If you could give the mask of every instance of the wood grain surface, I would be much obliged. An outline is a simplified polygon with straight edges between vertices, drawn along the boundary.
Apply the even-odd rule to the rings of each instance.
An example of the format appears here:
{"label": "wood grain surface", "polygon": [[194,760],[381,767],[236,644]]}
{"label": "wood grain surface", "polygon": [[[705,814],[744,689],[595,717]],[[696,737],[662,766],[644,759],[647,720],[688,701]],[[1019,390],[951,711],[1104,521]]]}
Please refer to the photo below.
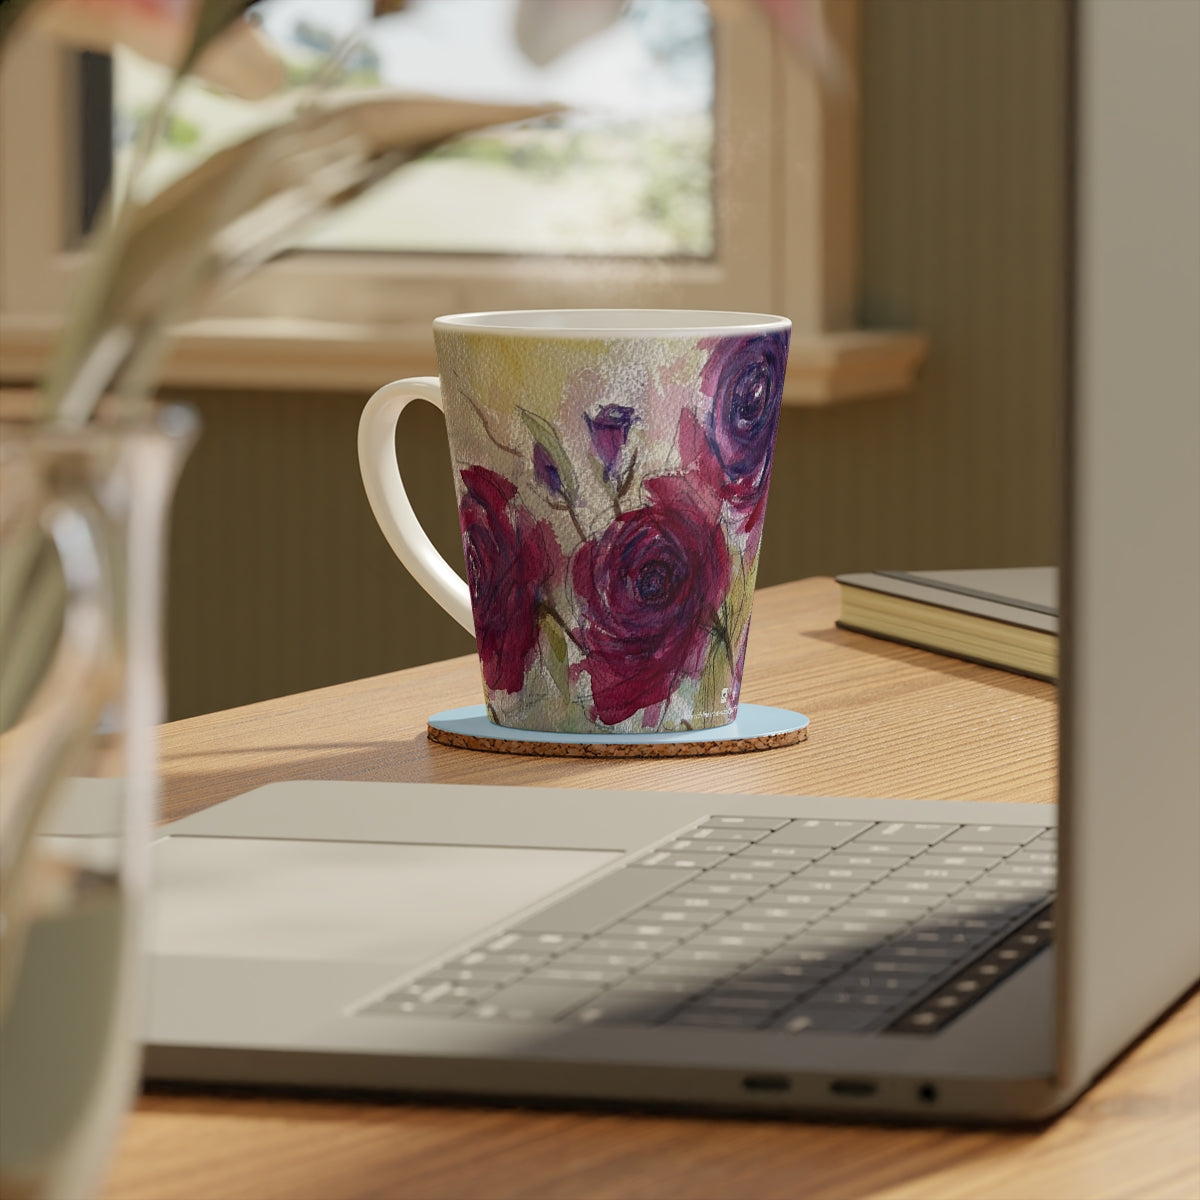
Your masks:
{"label": "wood grain surface", "polygon": [[[104,1196],[109,1200],[788,1200],[1191,1200],[1200,1196],[1200,998],[1192,995],[1056,1122],[1033,1130],[916,1128],[715,1117],[431,1104],[369,1097],[172,1091],[145,1095],[126,1126]],[[1051,802],[1055,794],[1055,687],[836,629],[837,589],[831,580],[811,580],[764,590],[757,601],[743,698],[800,710],[811,718],[808,742],[762,754],[691,760],[572,760],[493,756],[432,744],[424,734],[428,714],[479,701],[478,666],[464,658],[177,723],[163,729],[166,812],[175,817],[277,779],[330,778],[748,792],[865,795]]]}

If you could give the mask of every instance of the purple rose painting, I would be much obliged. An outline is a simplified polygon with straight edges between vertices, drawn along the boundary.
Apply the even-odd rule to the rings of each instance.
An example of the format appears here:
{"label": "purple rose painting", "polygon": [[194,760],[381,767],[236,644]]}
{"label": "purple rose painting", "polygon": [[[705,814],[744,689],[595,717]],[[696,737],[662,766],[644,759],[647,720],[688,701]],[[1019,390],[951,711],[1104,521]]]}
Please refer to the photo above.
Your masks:
{"label": "purple rose painting", "polygon": [[785,332],[568,341],[512,338],[483,367],[477,349],[453,359],[454,347],[438,347],[447,356],[465,419],[451,423],[464,549],[481,665],[492,720],[520,729],[577,732],[701,729],[727,724],[736,714],[750,621],[751,598],[781,403],[788,339]]}
{"label": "purple rose painting", "polygon": [[637,419],[634,408],[624,405],[609,403],[600,408],[594,415],[584,414],[593,447],[601,463],[604,478],[611,482],[616,476],[618,466],[632,426]]}
{"label": "purple rose painting", "polygon": [[468,582],[475,616],[477,646],[486,687],[512,693],[519,692],[538,641],[540,612],[545,590],[562,556],[548,524],[535,520],[517,500],[516,486],[495,472],[476,465],[460,471],[464,492],[459,511]]}
{"label": "purple rose painting", "polygon": [[681,678],[699,674],[730,577],[730,558],[713,511],[702,507],[684,478],[668,476],[643,481],[649,502],[643,507],[620,514],[599,536],[580,546],[572,560],[571,575],[580,610],[580,625],[574,636],[584,655],[596,716],[606,725],[617,725],[642,709],[666,703]]}
{"label": "purple rose painting", "polygon": [[703,371],[701,387],[712,403],[705,424],[706,439],[722,474],[721,495],[740,511],[748,515],[747,528],[760,522],[769,481],[781,405],[789,336],[784,332],[737,338],[709,339],[711,353]]}

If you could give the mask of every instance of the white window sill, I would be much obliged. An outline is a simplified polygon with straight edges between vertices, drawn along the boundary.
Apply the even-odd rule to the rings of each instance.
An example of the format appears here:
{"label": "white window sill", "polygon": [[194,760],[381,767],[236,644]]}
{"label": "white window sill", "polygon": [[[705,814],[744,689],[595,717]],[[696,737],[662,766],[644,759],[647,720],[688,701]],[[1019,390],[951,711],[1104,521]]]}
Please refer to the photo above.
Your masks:
{"label": "white window sill", "polygon": [[[226,318],[191,322],[181,327],[161,374],[163,384],[176,387],[355,392],[369,393],[385,381],[412,375],[436,374],[431,333],[427,323],[384,327],[281,318]],[[905,391],[911,386],[927,353],[927,339],[920,333],[883,331],[850,331],[793,337],[784,396],[786,406],[819,406]],[[9,385],[33,383],[41,373],[55,336],[56,324],[51,318],[0,318],[0,383]]]}

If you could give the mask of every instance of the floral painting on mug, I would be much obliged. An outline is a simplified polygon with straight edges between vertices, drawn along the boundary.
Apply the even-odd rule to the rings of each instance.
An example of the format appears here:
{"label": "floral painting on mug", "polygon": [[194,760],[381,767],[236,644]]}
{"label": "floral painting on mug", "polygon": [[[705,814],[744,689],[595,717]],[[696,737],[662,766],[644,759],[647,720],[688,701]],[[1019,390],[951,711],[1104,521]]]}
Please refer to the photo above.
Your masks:
{"label": "floral painting on mug", "polygon": [[497,336],[457,330],[437,335],[466,566],[489,714],[497,724],[532,730],[636,732],[712,728],[735,718],[789,343],[787,331],[703,338],[653,337],[597,339]]}

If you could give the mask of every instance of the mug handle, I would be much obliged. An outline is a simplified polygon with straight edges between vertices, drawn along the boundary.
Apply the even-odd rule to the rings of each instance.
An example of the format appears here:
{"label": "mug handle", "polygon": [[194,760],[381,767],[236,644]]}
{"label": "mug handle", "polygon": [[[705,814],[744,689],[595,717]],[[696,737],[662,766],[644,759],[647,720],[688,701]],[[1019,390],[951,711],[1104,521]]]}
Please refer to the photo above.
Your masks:
{"label": "mug handle", "polygon": [[395,432],[401,412],[412,400],[423,399],[444,413],[440,381],[434,377],[416,377],[386,384],[375,392],[364,408],[358,428],[358,455],[361,474],[370,506],[392,550],[424,590],[473,637],[475,632],[468,585],[440,554],[419,523],[402,482],[395,452]]}

